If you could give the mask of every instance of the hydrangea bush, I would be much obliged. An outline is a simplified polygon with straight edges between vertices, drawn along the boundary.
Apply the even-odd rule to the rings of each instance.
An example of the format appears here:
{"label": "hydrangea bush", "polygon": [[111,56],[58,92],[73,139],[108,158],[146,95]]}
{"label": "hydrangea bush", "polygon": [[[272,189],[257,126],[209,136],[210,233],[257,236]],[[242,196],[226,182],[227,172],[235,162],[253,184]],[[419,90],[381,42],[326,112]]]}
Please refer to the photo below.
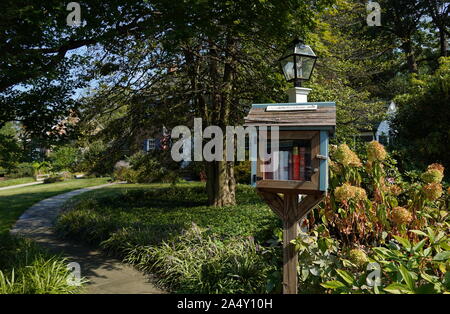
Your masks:
{"label": "hydrangea bush", "polygon": [[[330,190],[323,205],[315,215],[311,215],[309,222],[312,229],[309,234],[302,234],[294,241],[299,251],[300,273],[300,291],[309,292],[326,292],[349,293],[442,293],[450,290],[450,246],[448,233],[450,229],[450,222],[448,209],[450,187],[445,193],[443,187],[444,167],[436,163],[430,165],[416,180],[408,180],[397,170],[395,162],[380,143],[373,141],[367,144],[367,155],[363,160],[345,144],[330,148]],[[311,265],[327,265],[320,271],[311,272]],[[377,282],[373,281],[374,269],[379,272]],[[317,244],[306,245],[308,241]]]}

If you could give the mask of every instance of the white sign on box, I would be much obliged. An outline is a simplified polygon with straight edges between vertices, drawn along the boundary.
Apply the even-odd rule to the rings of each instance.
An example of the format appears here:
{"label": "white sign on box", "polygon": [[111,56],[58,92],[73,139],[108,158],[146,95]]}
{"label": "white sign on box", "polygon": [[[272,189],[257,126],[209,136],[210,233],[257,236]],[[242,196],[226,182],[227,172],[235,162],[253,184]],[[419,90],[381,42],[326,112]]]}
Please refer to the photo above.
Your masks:
{"label": "white sign on box", "polygon": [[317,105],[299,105],[279,106],[270,106],[270,105],[266,107],[266,111],[298,111],[313,110],[317,110]]}

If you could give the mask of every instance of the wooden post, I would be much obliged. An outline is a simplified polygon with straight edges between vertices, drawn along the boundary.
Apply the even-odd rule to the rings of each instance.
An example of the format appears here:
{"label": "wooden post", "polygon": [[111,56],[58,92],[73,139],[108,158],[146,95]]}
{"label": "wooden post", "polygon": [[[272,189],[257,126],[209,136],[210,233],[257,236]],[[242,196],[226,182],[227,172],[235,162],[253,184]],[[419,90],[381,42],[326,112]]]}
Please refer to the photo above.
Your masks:
{"label": "wooden post", "polygon": [[283,193],[284,197],[280,197],[279,193],[266,191],[263,189],[257,189],[258,193],[283,222],[283,294],[296,294],[298,291],[298,279],[297,275],[298,257],[295,247],[291,242],[298,236],[299,230],[298,222],[300,221],[314,208],[324,199],[325,193],[317,193],[309,195],[305,195],[299,203],[299,192],[291,192]]}
{"label": "wooden post", "polygon": [[298,223],[296,216],[298,205],[298,194],[284,194],[284,206],[285,218],[283,221],[283,294],[297,294],[298,286],[297,268],[298,266],[298,256],[295,250],[295,246],[290,242],[298,236]]}

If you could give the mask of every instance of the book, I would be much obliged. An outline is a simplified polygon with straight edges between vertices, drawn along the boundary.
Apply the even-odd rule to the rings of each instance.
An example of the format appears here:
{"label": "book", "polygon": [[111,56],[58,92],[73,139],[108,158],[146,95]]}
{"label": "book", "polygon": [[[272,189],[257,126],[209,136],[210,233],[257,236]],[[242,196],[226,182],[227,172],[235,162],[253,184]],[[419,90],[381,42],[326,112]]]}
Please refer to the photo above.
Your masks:
{"label": "book", "polygon": [[272,154],[267,154],[265,159],[263,161],[261,167],[262,167],[263,179],[273,179],[273,172],[271,164],[272,160]]}
{"label": "book", "polygon": [[288,180],[292,180],[293,178],[293,162],[292,157],[293,155],[291,151],[289,151],[288,154]]}
{"label": "book", "polygon": [[292,173],[293,171],[292,179],[295,180],[300,180],[300,159],[299,150],[297,146],[294,146],[293,149],[293,153],[292,160],[293,168]]}
{"label": "book", "polygon": [[299,150],[299,154],[300,156],[299,161],[300,159],[299,165],[300,181],[305,181],[306,169],[306,161],[305,159],[306,155],[306,151],[305,147],[300,147]]}
{"label": "book", "polygon": [[274,151],[272,154],[272,160],[271,164],[273,173],[273,180],[280,180],[280,152],[278,151]]}
{"label": "book", "polygon": [[280,180],[288,180],[289,176],[289,152],[287,151],[281,151],[280,154]]}

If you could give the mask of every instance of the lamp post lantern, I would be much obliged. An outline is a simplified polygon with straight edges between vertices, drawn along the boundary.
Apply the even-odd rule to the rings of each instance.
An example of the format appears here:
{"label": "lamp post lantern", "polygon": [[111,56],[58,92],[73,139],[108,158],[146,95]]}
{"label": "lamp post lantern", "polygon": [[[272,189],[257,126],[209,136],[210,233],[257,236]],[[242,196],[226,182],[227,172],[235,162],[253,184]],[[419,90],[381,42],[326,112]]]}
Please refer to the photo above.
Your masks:
{"label": "lamp post lantern", "polygon": [[294,88],[289,89],[288,93],[290,102],[307,102],[307,96],[311,89],[301,87],[301,82],[304,81],[309,80],[313,71],[317,57],[311,47],[305,44],[303,40],[299,39],[295,39],[290,43],[282,57],[279,59],[284,76],[287,81],[294,83]]}

